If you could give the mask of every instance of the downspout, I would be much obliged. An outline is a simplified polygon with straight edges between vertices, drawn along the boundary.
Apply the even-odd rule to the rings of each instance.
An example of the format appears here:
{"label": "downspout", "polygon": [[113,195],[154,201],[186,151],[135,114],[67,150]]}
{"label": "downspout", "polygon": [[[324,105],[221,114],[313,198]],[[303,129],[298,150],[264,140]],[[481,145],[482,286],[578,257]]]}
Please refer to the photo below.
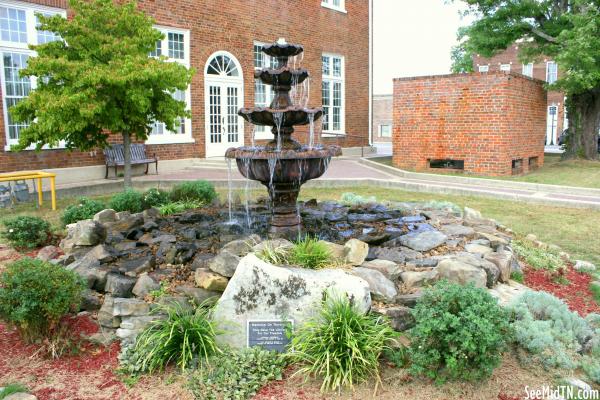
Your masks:
{"label": "downspout", "polygon": [[373,0],[369,0],[369,103],[368,130],[369,146],[373,146],[373,134],[372,130],[373,114]]}

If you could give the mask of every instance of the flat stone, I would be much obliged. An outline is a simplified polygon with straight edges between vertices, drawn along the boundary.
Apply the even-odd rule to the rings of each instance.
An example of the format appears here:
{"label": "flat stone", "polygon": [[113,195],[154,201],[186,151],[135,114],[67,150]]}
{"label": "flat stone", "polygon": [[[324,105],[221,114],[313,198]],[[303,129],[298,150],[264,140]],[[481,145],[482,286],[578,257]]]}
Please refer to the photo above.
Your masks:
{"label": "flat stone", "polygon": [[456,258],[450,258],[441,260],[438,264],[437,269],[440,278],[448,280],[448,281],[464,285],[471,283],[476,287],[485,288],[487,281],[487,274],[483,269],[470,263],[465,261],[461,256]]}
{"label": "flat stone", "polygon": [[334,269],[311,270],[302,268],[278,267],[264,262],[251,253],[241,259],[240,264],[215,309],[214,316],[218,329],[226,332],[216,338],[219,342],[237,348],[245,348],[247,344],[247,320],[273,320],[278,321],[291,319],[294,323],[294,330],[304,326],[305,322],[319,313],[324,296],[348,296],[360,311],[367,312],[371,305],[368,285],[366,281],[343,270]]}
{"label": "flat stone", "polygon": [[402,281],[406,290],[432,285],[436,281],[438,280],[438,274],[437,269],[433,269],[426,271],[405,271],[400,274],[400,278]]}
{"label": "flat stone", "polygon": [[438,231],[423,231],[418,233],[403,235],[405,236],[400,237],[401,244],[405,246],[417,251],[425,252],[435,248],[443,244],[448,238],[446,235]]}
{"label": "flat stone", "polygon": [[211,259],[215,257],[215,255],[214,254],[204,253],[197,253],[194,258],[190,268],[194,271],[200,268],[208,268],[208,264]]}
{"label": "flat stone", "polygon": [[115,255],[111,248],[103,244],[98,244],[97,246],[93,247],[90,251],[85,257],[90,257],[97,260],[101,263],[106,263],[111,261],[114,259]]}
{"label": "flat stone", "polygon": [[121,319],[121,323],[120,328],[123,329],[134,330],[141,331],[153,322],[162,320],[166,319],[166,315],[156,314],[151,315],[133,316],[126,316]]}
{"label": "flat stone", "polygon": [[515,258],[513,254],[507,251],[497,252],[489,253],[484,256],[484,259],[496,265],[500,272],[499,279],[500,282],[508,282],[511,276],[513,259]]}
{"label": "flat stone", "polygon": [[322,240],[318,241],[324,244],[329,250],[331,255],[334,259],[341,260],[345,260],[346,253],[347,249],[345,246],[338,244]]}
{"label": "flat stone", "polygon": [[230,253],[239,257],[243,257],[253,250],[253,246],[254,246],[262,241],[258,235],[251,235],[250,237],[243,239],[231,241],[223,246],[222,250]]}
{"label": "flat stone", "polygon": [[40,249],[36,256],[37,259],[44,261],[49,261],[55,259],[61,254],[61,250],[58,247],[50,245],[44,247]]}
{"label": "flat stone", "polygon": [[115,222],[117,218],[116,215],[116,211],[112,209],[106,209],[101,211],[94,215],[93,220],[94,221],[104,224],[107,223]]}
{"label": "flat stone", "polygon": [[460,237],[471,237],[475,235],[475,230],[471,227],[466,226],[457,224],[452,224],[448,225],[443,225],[440,230],[445,234],[449,236]]}
{"label": "flat stone", "polygon": [[432,268],[436,267],[439,261],[439,259],[435,258],[423,258],[425,259],[420,259],[408,261],[406,263],[406,267],[409,268],[421,269],[422,268]]}
{"label": "flat stone", "polygon": [[121,252],[132,250],[136,248],[138,244],[134,241],[122,241],[124,242],[116,243],[114,246],[115,249]]}
{"label": "flat stone", "polygon": [[524,293],[531,290],[526,286],[512,280],[507,283],[501,283],[497,284],[494,288],[488,289],[488,293],[498,300],[498,304],[502,306],[507,306],[515,301],[515,299],[522,295]]}
{"label": "flat stone", "polygon": [[401,306],[398,305],[394,306],[388,306],[382,307],[378,305],[372,305],[371,312],[382,315],[388,318],[391,326],[394,330],[400,332],[405,331],[415,326],[415,320],[409,307]]}
{"label": "flat stone", "polygon": [[157,282],[146,273],[142,273],[138,278],[132,290],[132,292],[136,297],[143,298],[147,296],[151,292],[160,289],[160,284]]}
{"label": "flat stone", "polygon": [[392,261],[379,259],[374,259],[376,260],[366,261],[361,264],[361,267],[376,270],[380,272],[390,280],[395,282],[399,277],[402,270],[398,264]]}
{"label": "flat stone", "polygon": [[20,392],[18,393],[14,393],[4,397],[4,400],[37,400],[37,397],[31,394],[27,393]]}
{"label": "flat stone", "polygon": [[367,281],[373,299],[385,302],[393,302],[394,298],[397,294],[397,290],[395,284],[379,271],[373,269],[358,267],[352,268],[352,273]]}
{"label": "flat stone", "polygon": [[374,259],[378,259],[390,261],[400,264],[405,262],[406,258],[405,253],[399,250],[379,247],[370,248],[368,257]]}
{"label": "flat stone", "polygon": [[165,242],[170,243],[174,243],[178,240],[177,239],[175,235],[167,234],[163,234],[153,238],[152,243],[160,243]]}
{"label": "flat stone", "polygon": [[227,287],[229,280],[225,277],[219,274],[207,270],[201,269],[195,270],[195,282],[198,287],[211,291],[223,292]]}
{"label": "flat stone", "polygon": [[121,318],[113,316],[113,308],[114,300],[112,296],[105,296],[103,305],[98,312],[97,317],[98,322],[101,326],[109,328],[118,328],[121,322]]}
{"label": "flat stone", "polygon": [[105,292],[111,293],[115,297],[127,298],[131,296],[133,287],[136,283],[136,279],[132,277],[126,276],[116,273],[108,273],[106,280]]}
{"label": "flat stone", "polygon": [[415,307],[418,300],[423,296],[423,292],[419,291],[418,292],[406,294],[400,294],[395,297],[394,302],[394,303],[408,307]]}
{"label": "flat stone", "polygon": [[345,259],[348,264],[353,265],[361,265],[365,260],[369,252],[369,245],[366,243],[357,239],[351,239],[345,243],[346,252]]}
{"label": "flat stone", "polygon": [[101,308],[102,304],[99,293],[91,290],[85,290],[82,294],[82,298],[80,306],[80,310],[91,311],[96,311]]}
{"label": "flat stone", "polygon": [[181,285],[175,287],[174,291],[179,294],[183,295],[193,300],[198,305],[210,299],[217,300],[221,296],[222,292],[210,291],[202,288],[198,288],[191,286],[185,285]]}
{"label": "flat stone", "polygon": [[113,303],[113,316],[134,316],[147,315],[150,310],[149,304],[141,300],[129,298],[114,298]]}
{"label": "flat stone", "polygon": [[593,263],[581,260],[576,260],[574,265],[574,269],[578,271],[595,271],[596,267]]}
{"label": "flat stone", "polygon": [[466,245],[465,246],[465,251],[470,252],[468,253],[476,254],[480,256],[484,256],[487,254],[494,252],[494,250],[490,247],[483,245],[474,243],[470,243]]}
{"label": "flat stone", "polygon": [[234,275],[235,271],[238,266],[240,259],[237,255],[231,253],[230,251],[223,249],[213,258],[209,261],[207,265],[210,270],[219,274],[226,277],[230,277]]}
{"label": "flat stone", "polygon": [[484,239],[488,240],[493,248],[497,248],[499,246],[506,246],[509,244],[509,240],[494,234],[478,231],[477,234],[478,237]]}
{"label": "flat stone", "polygon": [[156,261],[154,255],[145,257],[129,260],[122,262],[118,267],[118,271],[130,277],[136,277],[142,273],[151,271],[156,265]]}

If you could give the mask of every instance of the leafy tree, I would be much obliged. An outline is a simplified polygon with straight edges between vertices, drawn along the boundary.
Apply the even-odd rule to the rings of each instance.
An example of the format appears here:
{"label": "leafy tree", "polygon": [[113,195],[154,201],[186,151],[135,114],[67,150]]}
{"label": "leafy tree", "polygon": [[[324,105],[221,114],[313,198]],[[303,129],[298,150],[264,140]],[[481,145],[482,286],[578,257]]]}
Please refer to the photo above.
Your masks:
{"label": "leafy tree", "polygon": [[592,159],[598,158],[597,145],[597,136],[600,125],[600,0],[462,0],[469,6],[467,13],[477,16],[476,21],[459,32],[459,36],[465,38],[467,48],[488,58],[518,40],[522,40],[519,46],[522,62],[532,62],[545,56],[554,59],[558,64],[561,74],[556,83],[547,86],[550,90],[563,90],[567,97],[567,109],[570,121],[570,136],[567,147],[567,154]]}
{"label": "leafy tree", "polygon": [[451,61],[452,59],[451,72],[454,73],[464,73],[473,72],[473,53],[471,52],[461,43],[461,44],[454,46],[451,51]]}
{"label": "leafy tree", "polygon": [[132,140],[146,140],[154,121],[164,122],[169,130],[175,129],[176,120],[189,115],[185,102],[176,100],[171,95],[177,90],[186,90],[194,72],[179,64],[168,62],[161,58],[148,57],[157,42],[163,38],[162,33],[153,28],[153,19],[138,11],[135,2],[116,3],[111,0],[70,0],[69,4],[74,14],[72,18],[66,19],[59,16],[47,17],[39,15],[41,29],[57,33],[63,39],[32,47],[39,55],[29,59],[27,67],[21,72],[22,76],[37,77],[37,89],[10,110],[15,120],[30,123],[29,127],[22,129],[16,151],[34,144],[39,151],[45,144],[56,146],[63,140],[68,149],[77,148],[83,151],[107,146],[110,133],[121,134],[123,139],[125,166],[125,187],[131,187],[131,158],[130,145]]}

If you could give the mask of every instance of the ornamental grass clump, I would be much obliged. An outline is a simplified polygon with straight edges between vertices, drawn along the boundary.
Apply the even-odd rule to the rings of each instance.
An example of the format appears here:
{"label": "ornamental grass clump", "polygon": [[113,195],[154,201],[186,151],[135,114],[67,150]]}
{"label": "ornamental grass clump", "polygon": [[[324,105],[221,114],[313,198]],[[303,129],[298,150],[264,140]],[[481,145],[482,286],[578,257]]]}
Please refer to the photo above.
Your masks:
{"label": "ornamental grass clump", "polygon": [[334,262],[333,257],[326,243],[318,240],[319,239],[307,236],[303,239],[295,243],[289,251],[288,263],[311,269],[319,269],[331,266]]}
{"label": "ornamental grass clump", "polygon": [[477,380],[489,377],[501,360],[501,355],[507,344],[511,331],[508,320],[508,315],[486,291],[470,285],[466,287],[444,281],[440,281],[420,298],[413,312],[416,323],[410,334],[411,340],[410,354],[411,362],[411,373],[418,376],[425,376],[441,383],[450,379]]}
{"label": "ornamental grass clump", "polygon": [[184,212],[185,211],[202,207],[205,204],[201,201],[197,200],[181,200],[183,201],[168,202],[158,207],[159,212],[163,215],[171,215]]}
{"label": "ornamental grass clump", "polygon": [[0,318],[18,328],[24,340],[30,342],[43,338],[52,338],[58,331],[61,318],[69,313],[78,311],[83,291],[86,287],[82,279],[74,272],[67,270],[63,267],[35,259],[24,258],[8,265],[7,269],[0,276]]}
{"label": "ornamental grass clump", "polygon": [[51,228],[49,223],[41,218],[32,216],[17,216],[3,222],[5,229],[1,236],[7,239],[12,246],[19,248],[28,248],[30,249],[39,247],[45,244],[49,241],[51,234]]}
{"label": "ornamental grass clump", "polygon": [[296,374],[323,378],[321,391],[335,390],[344,387],[351,387],[372,377],[379,379],[379,358],[382,352],[389,347],[388,343],[398,335],[383,317],[362,313],[355,304],[346,297],[330,298],[323,301],[319,314],[299,328],[292,339],[292,345],[293,351],[290,355],[290,360],[301,365]]}
{"label": "ornamental grass clump", "polygon": [[220,351],[217,346],[216,339],[217,332],[214,323],[211,319],[212,313],[211,303],[205,302],[196,307],[186,307],[178,303],[159,306],[153,311],[159,314],[166,314],[166,318],[157,317],[138,337],[135,344],[122,359],[122,366],[125,371],[132,374],[161,371],[170,363],[174,363],[183,371],[192,366],[199,364]]}

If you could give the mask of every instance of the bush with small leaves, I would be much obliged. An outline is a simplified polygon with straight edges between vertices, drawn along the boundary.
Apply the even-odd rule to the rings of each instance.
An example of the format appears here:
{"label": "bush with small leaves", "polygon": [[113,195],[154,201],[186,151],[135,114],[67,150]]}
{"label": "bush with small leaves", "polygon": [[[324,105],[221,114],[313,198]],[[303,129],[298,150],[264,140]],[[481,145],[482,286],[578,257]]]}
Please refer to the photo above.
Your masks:
{"label": "bush with small leaves", "polygon": [[20,248],[34,248],[42,246],[48,242],[51,232],[50,224],[41,218],[30,216],[18,216],[4,221],[5,230],[1,235],[5,238],[15,247]]}
{"label": "bush with small leaves", "polygon": [[550,249],[544,249],[534,246],[531,242],[524,240],[512,240],[511,245],[516,253],[530,266],[535,269],[541,269],[551,271],[556,271],[565,269],[566,265],[559,255],[554,251]]}
{"label": "bush with small leaves", "polygon": [[52,337],[57,330],[61,318],[70,312],[77,311],[81,300],[81,296],[85,286],[83,281],[77,274],[62,267],[35,259],[24,258],[8,265],[7,269],[0,276],[0,318],[12,324],[17,327],[26,341],[31,341],[41,337]]}
{"label": "bush with small leaves", "polygon": [[262,386],[266,385],[269,381],[282,379],[283,371],[286,366],[286,357],[281,354],[264,350],[259,347],[254,347],[237,351],[227,350],[222,354],[210,359],[203,368],[191,376],[190,385],[195,398],[208,400],[225,399],[248,399],[255,395]]}
{"label": "bush with small leaves", "polygon": [[411,372],[416,375],[429,377],[441,383],[449,379],[477,380],[489,377],[494,369],[500,364],[502,352],[505,348],[511,332],[507,314],[485,290],[476,288],[471,285],[465,287],[441,280],[420,298],[413,312],[417,324],[411,331],[411,346],[410,350],[411,364]]}
{"label": "bush with small leaves", "polygon": [[213,183],[203,180],[198,180],[178,184],[173,187],[170,194],[171,200],[175,202],[189,200],[197,200],[202,202],[205,204],[210,204],[217,196]]}
{"label": "bush with small leaves", "polygon": [[111,199],[109,203],[109,207],[117,212],[128,211],[132,213],[136,213],[140,212],[144,210],[144,198],[143,194],[139,192],[132,189],[129,189],[125,191],[115,194]]}
{"label": "bush with small leaves", "polygon": [[68,206],[63,213],[61,217],[61,222],[65,225],[73,224],[79,221],[93,218],[95,214],[107,208],[103,202],[83,197],[78,199],[77,203]]}
{"label": "bush with small leaves", "polygon": [[149,188],[143,195],[143,205],[145,209],[153,207],[159,207],[164,205],[169,202],[169,196],[170,196],[168,192],[164,190],[156,188]]}

